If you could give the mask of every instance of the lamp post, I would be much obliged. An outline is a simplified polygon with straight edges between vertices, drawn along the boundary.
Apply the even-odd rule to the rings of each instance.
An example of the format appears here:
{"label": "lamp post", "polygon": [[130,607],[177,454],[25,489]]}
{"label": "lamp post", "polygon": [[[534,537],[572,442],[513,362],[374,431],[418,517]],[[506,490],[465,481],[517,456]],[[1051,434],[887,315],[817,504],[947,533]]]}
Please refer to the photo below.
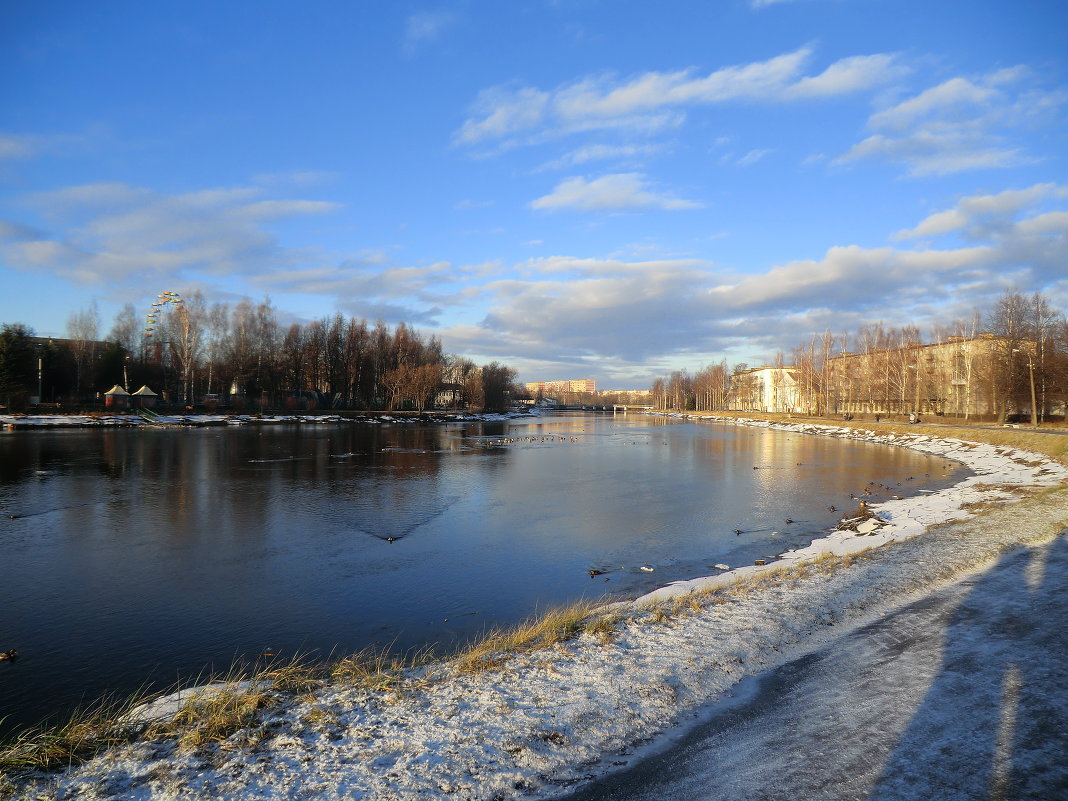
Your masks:
{"label": "lamp post", "polygon": [[[1033,427],[1038,427],[1036,395],[1034,377],[1034,363],[1032,353],[1027,353],[1030,385],[1031,407],[1031,423]],[[1020,349],[1013,349],[1013,353],[1020,352]]]}
{"label": "lamp post", "polygon": [[41,345],[39,343],[36,348],[38,359],[38,407],[43,399],[42,395],[43,377],[43,353]]}
{"label": "lamp post", "polygon": [[1032,356],[1028,354],[1028,362],[1030,383],[1031,405],[1031,418],[1032,426],[1036,427],[1038,426],[1036,397],[1034,377],[1034,364]]}

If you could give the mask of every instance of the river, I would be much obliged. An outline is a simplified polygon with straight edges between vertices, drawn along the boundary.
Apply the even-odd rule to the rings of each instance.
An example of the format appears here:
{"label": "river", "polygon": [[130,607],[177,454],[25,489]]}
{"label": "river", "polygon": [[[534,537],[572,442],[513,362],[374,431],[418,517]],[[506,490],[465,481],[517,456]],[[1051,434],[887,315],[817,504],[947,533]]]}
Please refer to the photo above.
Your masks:
{"label": "river", "polygon": [[17,648],[20,658],[0,665],[0,733],[60,715],[107,692],[130,693],[143,686],[164,687],[267,654],[342,655],[372,644],[401,650],[433,645],[446,652],[493,626],[512,624],[542,609],[582,598],[637,594],[673,580],[715,573],[718,565],[740,566],[803,544],[831,527],[872,481],[873,498],[938,489],[961,478],[955,464],[908,450],[790,433],[636,415],[559,414],[507,422],[403,425],[334,422],[169,429],[81,429],[0,433],[0,651]]}

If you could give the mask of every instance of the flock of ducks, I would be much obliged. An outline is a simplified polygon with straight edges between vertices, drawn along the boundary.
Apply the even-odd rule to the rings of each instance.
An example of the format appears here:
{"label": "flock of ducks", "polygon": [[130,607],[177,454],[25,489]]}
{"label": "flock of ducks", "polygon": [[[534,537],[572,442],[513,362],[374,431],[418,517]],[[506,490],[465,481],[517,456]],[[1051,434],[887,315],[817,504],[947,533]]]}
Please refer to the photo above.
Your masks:
{"label": "flock of ducks", "polygon": [[[896,500],[900,500],[901,496],[897,494],[889,494],[892,489],[901,486],[901,481],[894,487],[873,480],[867,483],[862,490],[860,496],[853,492],[849,493],[850,499],[857,502],[860,510],[865,510],[869,504],[864,498],[879,494],[879,489],[890,498]],[[591,578],[604,574],[605,571],[590,569],[589,574]],[[828,512],[835,513],[840,511],[838,506],[832,504],[826,507]],[[739,528],[735,528],[733,533],[738,536],[748,532]],[[788,517],[784,521],[787,526],[798,521]],[[724,565],[716,565],[716,569],[729,569]],[[910,476],[904,481],[915,481],[915,476]],[[765,560],[758,560],[756,564],[763,564]],[[761,469],[758,465],[752,469]],[[842,519],[846,519],[849,515],[844,515]],[[923,476],[929,478],[929,473]]]}
{"label": "flock of ducks", "polygon": [[522,437],[506,437],[494,439],[488,442],[488,445],[499,446],[524,443],[533,444],[552,442],[567,442],[576,443],[580,441],[578,437],[572,436],[567,437],[560,435],[534,435]]}

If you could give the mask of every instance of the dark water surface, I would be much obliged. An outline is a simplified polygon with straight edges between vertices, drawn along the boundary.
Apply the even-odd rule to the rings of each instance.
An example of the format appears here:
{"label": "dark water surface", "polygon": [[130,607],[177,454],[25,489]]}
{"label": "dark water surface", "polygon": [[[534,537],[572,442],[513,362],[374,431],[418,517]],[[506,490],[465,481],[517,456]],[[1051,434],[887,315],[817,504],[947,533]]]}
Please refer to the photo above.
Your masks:
{"label": "dark water surface", "polygon": [[271,651],[349,654],[373,643],[404,649],[435,643],[447,651],[490,626],[515,622],[541,609],[585,597],[639,593],[673,580],[715,573],[715,563],[739,566],[808,542],[834,524],[870,480],[902,493],[936,489],[960,478],[948,461],[896,448],[787,433],[641,416],[558,415],[519,423],[379,426],[364,423],[294,424],[188,429],[61,430],[0,433],[0,651],[17,648],[21,657],[0,667],[0,731],[29,724],[110,691],[129,693],[149,681],[161,687]]}

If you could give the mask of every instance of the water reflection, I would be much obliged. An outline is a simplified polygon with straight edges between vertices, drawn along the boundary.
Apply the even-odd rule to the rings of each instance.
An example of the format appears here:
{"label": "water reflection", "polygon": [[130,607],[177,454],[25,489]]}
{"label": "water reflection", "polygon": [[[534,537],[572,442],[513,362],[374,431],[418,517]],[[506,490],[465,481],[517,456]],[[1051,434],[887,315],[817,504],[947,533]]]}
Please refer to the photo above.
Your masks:
{"label": "water reflection", "polygon": [[714,563],[745,564],[802,544],[837,521],[828,504],[844,506],[861,481],[902,482],[907,475],[942,476],[942,462],[898,449],[782,433],[639,417],[571,416],[522,425],[382,426],[345,424],[231,428],[19,432],[0,435],[0,547],[6,570],[0,589],[0,650],[18,648],[23,658],[0,673],[0,714],[10,728],[110,690],[131,691],[148,678],[162,684],[265,651],[355,651],[374,641],[403,649],[435,642],[447,649],[489,626],[516,621],[539,608],[583,597],[637,593],[672,580],[707,574]]}

